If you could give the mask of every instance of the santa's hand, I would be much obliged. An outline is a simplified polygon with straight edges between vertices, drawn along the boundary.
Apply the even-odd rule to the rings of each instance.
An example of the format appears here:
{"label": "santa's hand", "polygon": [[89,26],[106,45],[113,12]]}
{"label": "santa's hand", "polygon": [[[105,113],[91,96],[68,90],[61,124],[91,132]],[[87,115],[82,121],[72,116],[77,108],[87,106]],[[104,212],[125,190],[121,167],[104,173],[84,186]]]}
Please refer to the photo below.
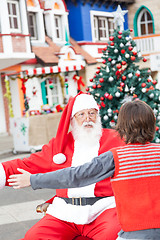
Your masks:
{"label": "santa's hand", "polygon": [[9,184],[9,186],[11,186],[15,189],[17,189],[27,187],[31,185],[30,182],[30,175],[32,175],[28,172],[22,169],[17,168],[18,171],[22,173],[23,174],[18,174],[10,175],[8,180]]}

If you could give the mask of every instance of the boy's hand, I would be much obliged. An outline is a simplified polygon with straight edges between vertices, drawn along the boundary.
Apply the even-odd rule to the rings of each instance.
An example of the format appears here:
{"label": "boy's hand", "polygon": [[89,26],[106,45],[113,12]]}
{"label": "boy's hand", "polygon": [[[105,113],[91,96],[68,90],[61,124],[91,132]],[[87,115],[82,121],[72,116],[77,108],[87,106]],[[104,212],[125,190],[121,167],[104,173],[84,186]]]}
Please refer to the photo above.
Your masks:
{"label": "boy's hand", "polygon": [[18,174],[10,175],[8,180],[9,184],[9,186],[11,186],[15,189],[17,189],[27,187],[31,185],[30,182],[30,175],[32,175],[28,172],[22,169],[18,168],[17,169],[18,171],[22,173],[23,174]]}

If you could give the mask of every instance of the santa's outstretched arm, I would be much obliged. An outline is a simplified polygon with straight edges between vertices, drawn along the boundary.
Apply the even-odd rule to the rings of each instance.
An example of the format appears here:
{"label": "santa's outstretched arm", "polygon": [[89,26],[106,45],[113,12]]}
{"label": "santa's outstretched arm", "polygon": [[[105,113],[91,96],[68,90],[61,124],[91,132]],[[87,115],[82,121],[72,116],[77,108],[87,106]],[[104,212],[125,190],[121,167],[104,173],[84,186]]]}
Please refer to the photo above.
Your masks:
{"label": "santa's outstretched arm", "polygon": [[33,174],[38,173],[43,173],[56,170],[58,169],[54,169],[53,158],[53,151],[54,139],[52,139],[49,143],[49,144],[43,146],[42,151],[32,154],[31,154],[29,158],[19,159],[17,159],[0,163],[0,189],[2,189],[5,185],[8,186],[8,181],[7,181],[10,175],[17,174],[19,173],[17,169],[18,168],[23,169]]}
{"label": "santa's outstretched arm", "polygon": [[22,174],[23,175],[15,175],[11,176],[9,180],[10,184],[11,185],[15,188],[27,187],[27,186],[31,185],[34,190],[37,189],[46,188],[61,189],[67,188],[82,187],[102,180],[109,177],[113,176],[115,167],[112,152],[108,151],[109,152],[104,153],[99,156],[94,158],[92,162],[76,167],[71,167],[63,169],[53,172],[51,172],[43,174],[34,174],[32,175],[28,173],[23,170],[20,170]]}

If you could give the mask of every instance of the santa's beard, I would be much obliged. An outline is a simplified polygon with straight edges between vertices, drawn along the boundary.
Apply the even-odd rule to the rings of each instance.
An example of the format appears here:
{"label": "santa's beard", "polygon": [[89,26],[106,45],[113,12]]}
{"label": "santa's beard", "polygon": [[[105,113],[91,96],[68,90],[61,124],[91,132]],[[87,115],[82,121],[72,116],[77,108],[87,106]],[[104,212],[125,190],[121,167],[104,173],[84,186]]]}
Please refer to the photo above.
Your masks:
{"label": "santa's beard", "polygon": [[[79,126],[75,118],[72,119],[72,125],[71,123],[72,129],[72,133],[75,141],[76,140],[80,141],[84,144],[94,144],[94,142],[96,142],[101,138],[102,134],[102,127],[100,117],[98,116],[96,121],[95,123],[91,121],[89,122],[83,122],[83,123],[80,127],[80,124]],[[91,126],[93,127],[86,127],[87,125]]]}

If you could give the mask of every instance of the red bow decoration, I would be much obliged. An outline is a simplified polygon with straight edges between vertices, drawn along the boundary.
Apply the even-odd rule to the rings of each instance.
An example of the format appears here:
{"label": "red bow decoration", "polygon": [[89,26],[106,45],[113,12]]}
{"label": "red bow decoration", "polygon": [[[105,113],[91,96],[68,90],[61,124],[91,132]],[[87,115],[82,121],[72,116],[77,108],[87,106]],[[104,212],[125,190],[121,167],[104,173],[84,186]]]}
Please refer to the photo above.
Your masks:
{"label": "red bow decoration", "polygon": [[78,88],[79,92],[81,89],[81,85],[84,86],[85,86],[84,82],[82,80],[82,76],[79,76],[75,74],[73,77],[74,80],[77,81]]}

